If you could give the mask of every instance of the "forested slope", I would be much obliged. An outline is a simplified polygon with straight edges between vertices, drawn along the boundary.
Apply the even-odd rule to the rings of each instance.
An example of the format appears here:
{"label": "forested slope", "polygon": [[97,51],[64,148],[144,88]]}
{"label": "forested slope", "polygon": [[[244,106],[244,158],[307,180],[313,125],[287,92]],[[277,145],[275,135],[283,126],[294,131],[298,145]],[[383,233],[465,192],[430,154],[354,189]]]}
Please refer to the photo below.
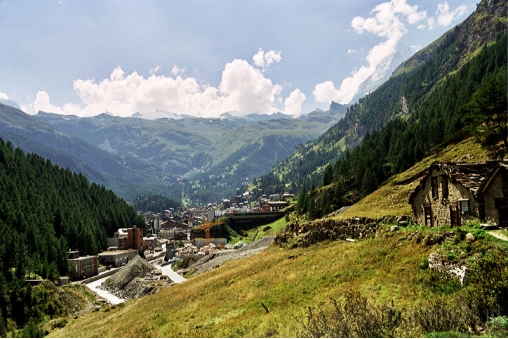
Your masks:
{"label": "forested slope", "polygon": [[[265,176],[257,180],[256,184],[267,192],[289,190],[297,194],[303,187],[310,188],[322,184],[323,174],[331,171],[336,183],[339,174],[349,196],[344,203],[357,201],[359,197],[370,192],[392,174],[401,172],[419,160],[434,147],[463,130],[471,132],[472,122],[467,119],[467,105],[471,103],[476,92],[487,86],[487,82],[503,83],[502,77],[506,75],[506,10],[504,1],[482,1],[470,17],[425,49],[424,58],[422,53],[416,55],[398,70],[398,74],[349,109],[344,117],[317,140],[298,147],[291,156],[282,161]],[[506,104],[506,87],[500,87],[500,93]],[[363,139],[364,147],[351,151]],[[327,165],[335,165],[335,175],[333,169],[325,169]],[[332,182],[327,179],[325,185]]]}
{"label": "forested slope", "polygon": [[81,255],[93,255],[107,247],[107,236],[111,237],[118,228],[136,225],[147,229],[143,218],[137,214],[136,210],[103,186],[92,183],[84,176],[59,167],[35,154],[24,154],[19,148],[14,149],[11,143],[0,140],[0,234],[0,303],[1,307],[0,334],[5,334],[5,319],[13,319],[20,328],[32,317],[36,322],[43,316],[37,303],[32,297],[32,289],[24,282],[27,277],[40,277],[49,279],[54,281],[68,273],[67,250],[79,250]]}

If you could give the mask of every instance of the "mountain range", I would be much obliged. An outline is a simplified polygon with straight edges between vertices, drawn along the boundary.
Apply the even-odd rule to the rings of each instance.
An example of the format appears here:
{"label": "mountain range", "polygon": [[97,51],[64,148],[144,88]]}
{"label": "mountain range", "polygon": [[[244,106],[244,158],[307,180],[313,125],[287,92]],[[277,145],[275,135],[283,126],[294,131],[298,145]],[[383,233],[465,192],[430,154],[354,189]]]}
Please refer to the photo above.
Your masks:
{"label": "mountain range", "polygon": [[[362,165],[355,168],[354,180],[360,185],[367,169],[380,174],[376,182],[381,183],[390,173],[395,174],[422,158],[424,154],[459,131],[463,126],[462,107],[467,104],[489,74],[506,73],[506,27],[507,19],[505,1],[482,1],[468,18],[397,67],[388,81],[347,109],[347,114],[320,137],[296,148],[291,155],[279,163],[263,178],[256,181],[257,187],[266,190],[287,190],[297,193],[304,187],[318,187],[325,167],[345,158],[366,136],[378,131],[386,136],[382,144],[371,144],[370,157],[366,149],[362,155],[351,154],[360,158],[356,163]],[[385,151],[378,154],[373,150],[379,146],[386,147]],[[382,130],[390,122],[389,129]],[[376,168],[371,168],[375,162]]]}
{"label": "mountain range", "polygon": [[205,202],[214,201],[236,193],[236,189],[264,173],[279,161],[291,153],[294,147],[318,136],[345,114],[346,106],[334,104],[331,110],[314,112],[295,118],[281,113],[270,115],[252,114],[242,117],[225,115],[220,118],[199,118],[181,117],[177,119],[163,118],[155,119],[115,117],[106,113],[89,118],[40,112],[36,116],[31,116],[14,107],[0,104],[0,128],[1,136],[26,152],[33,152],[50,159],[56,164],[84,174],[91,180],[110,188],[127,200],[133,199],[140,194],[156,193],[179,199],[184,198],[192,202]]}

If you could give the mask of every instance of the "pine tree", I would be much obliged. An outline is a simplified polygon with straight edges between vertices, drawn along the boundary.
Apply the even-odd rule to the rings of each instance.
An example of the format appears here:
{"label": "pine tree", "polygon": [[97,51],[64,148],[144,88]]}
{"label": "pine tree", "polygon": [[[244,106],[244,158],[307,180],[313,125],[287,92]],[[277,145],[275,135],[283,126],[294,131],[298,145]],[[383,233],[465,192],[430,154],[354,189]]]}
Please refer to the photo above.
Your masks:
{"label": "pine tree", "polygon": [[487,146],[494,146],[501,141],[508,151],[507,108],[507,70],[504,66],[498,73],[487,75],[479,88],[475,93],[469,103],[461,109],[464,114],[463,120],[466,124],[466,128],[483,144]]}

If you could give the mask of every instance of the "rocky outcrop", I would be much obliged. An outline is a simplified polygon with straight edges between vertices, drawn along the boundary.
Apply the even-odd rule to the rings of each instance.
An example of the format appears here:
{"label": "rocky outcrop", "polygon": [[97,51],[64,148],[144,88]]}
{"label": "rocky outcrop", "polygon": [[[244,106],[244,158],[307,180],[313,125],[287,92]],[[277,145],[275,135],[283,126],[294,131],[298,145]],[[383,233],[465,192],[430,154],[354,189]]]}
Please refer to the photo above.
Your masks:
{"label": "rocky outcrop", "polygon": [[438,253],[431,253],[428,258],[429,268],[443,272],[451,276],[455,276],[459,278],[462,285],[467,278],[468,269],[465,265],[449,259],[442,255]]}

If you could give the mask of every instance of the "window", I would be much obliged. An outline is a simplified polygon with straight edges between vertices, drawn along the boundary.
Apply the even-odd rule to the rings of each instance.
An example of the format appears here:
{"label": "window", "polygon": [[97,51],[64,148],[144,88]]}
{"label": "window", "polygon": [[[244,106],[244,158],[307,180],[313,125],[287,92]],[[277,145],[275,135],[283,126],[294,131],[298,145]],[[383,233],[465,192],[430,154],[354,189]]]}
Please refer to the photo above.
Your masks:
{"label": "window", "polygon": [[465,215],[465,214],[469,214],[470,212],[469,200],[467,199],[461,199],[460,201],[459,199],[459,204],[460,212]]}
{"label": "window", "polygon": [[431,177],[432,196],[432,198],[437,199],[438,199],[438,177]]}
{"label": "window", "polygon": [[448,178],[445,174],[444,176],[441,176],[441,184],[442,198],[444,199],[448,199],[449,192],[448,187]]}

